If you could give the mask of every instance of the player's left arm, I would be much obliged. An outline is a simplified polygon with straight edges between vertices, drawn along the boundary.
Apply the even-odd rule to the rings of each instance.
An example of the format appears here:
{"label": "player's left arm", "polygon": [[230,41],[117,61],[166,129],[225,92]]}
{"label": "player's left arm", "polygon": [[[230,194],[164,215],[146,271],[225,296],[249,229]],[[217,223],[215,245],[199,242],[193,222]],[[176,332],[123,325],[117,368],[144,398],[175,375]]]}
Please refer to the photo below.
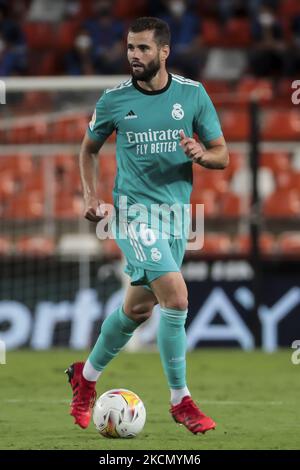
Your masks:
{"label": "player's left arm", "polygon": [[186,136],[183,131],[180,131],[180,144],[185,153],[193,162],[198,164],[206,168],[213,169],[223,169],[227,167],[229,163],[229,154],[227,146],[225,140],[223,136],[221,136],[216,139],[206,142],[206,148],[204,149],[201,144],[194,139]]}

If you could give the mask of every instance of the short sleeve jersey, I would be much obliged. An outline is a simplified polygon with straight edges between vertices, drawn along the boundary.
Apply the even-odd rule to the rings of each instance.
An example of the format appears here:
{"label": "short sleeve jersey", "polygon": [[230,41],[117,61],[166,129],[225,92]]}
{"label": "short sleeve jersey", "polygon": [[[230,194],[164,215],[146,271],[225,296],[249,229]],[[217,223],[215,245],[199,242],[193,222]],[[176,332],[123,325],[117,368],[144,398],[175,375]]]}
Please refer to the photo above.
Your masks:
{"label": "short sleeve jersey", "polygon": [[189,204],[192,187],[192,163],[179,145],[180,139],[179,133],[182,129],[187,137],[196,133],[204,144],[221,136],[222,132],[217,114],[212,102],[201,83],[173,74],[169,74],[167,84],[162,90],[150,92],[142,89],[134,79],[129,79],[116,87],[105,91],[97,103],[93,116],[88,127],[88,133],[90,138],[103,143],[112,132],[116,130],[116,148],[117,170],[113,194],[115,207],[119,208],[119,196],[126,196],[128,204],[143,204],[148,208],[153,204]]}

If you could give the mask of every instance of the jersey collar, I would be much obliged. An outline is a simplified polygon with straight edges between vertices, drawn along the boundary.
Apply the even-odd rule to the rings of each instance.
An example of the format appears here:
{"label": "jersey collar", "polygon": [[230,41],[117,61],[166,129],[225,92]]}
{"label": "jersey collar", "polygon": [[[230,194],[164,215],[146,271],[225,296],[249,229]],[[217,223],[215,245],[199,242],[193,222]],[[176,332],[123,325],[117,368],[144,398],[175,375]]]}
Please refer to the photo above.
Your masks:
{"label": "jersey collar", "polygon": [[139,86],[136,79],[133,78],[132,81],[133,85],[137,90],[146,95],[157,95],[165,92],[166,91],[167,91],[171,84],[172,80],[172,76],[169,72],[168,75],[168,81],[166,85],[162,89],[158,90],[150,91],[151,90],[146,90]]}

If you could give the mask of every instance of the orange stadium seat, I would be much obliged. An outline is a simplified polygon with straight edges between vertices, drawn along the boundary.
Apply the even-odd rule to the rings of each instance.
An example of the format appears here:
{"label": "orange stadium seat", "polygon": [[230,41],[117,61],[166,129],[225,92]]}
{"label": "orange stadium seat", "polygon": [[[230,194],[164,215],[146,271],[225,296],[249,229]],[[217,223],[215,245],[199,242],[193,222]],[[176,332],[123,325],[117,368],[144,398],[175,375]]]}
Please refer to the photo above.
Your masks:
{"label": "orange stadium seat", "polygon": [[[235,251],[240,255],[249,255],[251,248],[251,239],[249,234],[241,234],[236,236],[234,241]],[[273,254],[276,246],[275,238],[274,235],[268,232],[263,232],[260,236],[259,243],[260,249],[263,254]]]}
{"label": "orange stadium seat", "polygon": [[247,161],[247,156],[241,152],[233,151],[229,150],[229,165],[223,170],[222,171],[226,180],[229,182],[229,181],[238,170],[242,169],[246,165]]}
{"label": "orange stadium seat", "polygon": [[49,158],[54,158],[54,163],[56,168],[61,168],[68,172],[74,171],[75,167],[79,172],[78,164],[77,155],[70,153],[62,153],[53,156],[49,156]]}
{"label": "orange stadium seat", "polygon": [[202,255],[227,255],[231,253],[232,249],[232,242],[229,235],[225,233],[213,233],[207,232],[204,237],[204,245],[202,249],[199,254]]}
{"label": "orange stadium seat", "polygon": [[18,239],[15,246],[18,253],[24,255],[46,256],[53,255],[55,251],[55,244],[53,239],[49,237],[41,236],[25,236]]}
{"label": "orange stadium seat", "polygon": [[214,171],[202,168],[199,167],[200,171],[198,171],[194,167],[193,172],[194,172],[193,183],[194,188],[198,188],[204,190],[212,190],[220,194],[225,193],[228,189],[229,182],[226,178],[226,174],[221,170],[214,170]]}
{"label": "orange stadium seat", "polygon": [[271,81],[267,79],[259,79],[252,77],[243,77],[238,83],[236,90],[236,98],[240,104],[245,104],[249,103],[252,97],[256,96],[260,98],[259,101],[263,103],[270,101],[273,97],[273,86]]}
{"label": "orange stadium seat", "polygon": [[293,110],[283,110],[276,110],[268,111],[262,121],[262,138],[265,140],[273,140],[277,141],[284,140],[291,140],[300,141],[300,115],[299,111]]}
{"label": "orange stadium seat", "polygon": [[238,48],[249,46],[251,43],[251,39],[250,24],[248,19],[244,19],[232,18],[228,22],[222,35],[222,41],[221,43],[224,48],[224,46],[235,47],[240,47]]}
{"label": "orange stadium seat", "polygon": [[300,172],[290,171],[281,171],[283,172],[278,172],[276,176],[276,180],[277,186],[279,190],[284,189],[290,190],[293,189],[297,190],[300,195]]}
{"label": "orange stadium seat", "polygon": [[288,152],[278,151],[274,152],[265,152],[261,153],[260,158],[260,166],[262,167],[266,167],[272,170],[274,176],[277,174],[281,172],[285,172],[290,170],[290,160]]}
{"label": "orange stadium seat", "polygon": [[278,241],[279,251],[283,254],[292,256],[296,255],[300,256],[300,233],[298,232],[284,232],[279,236]]}
{"label": "orange stadium seat", "polygon": [[122,257],[121,251],[114,239],[107,239],[102,241],[102,250],[104,257],[108,258],[112,258],[119,259]]}
{"label": "orange stadium seat", "polygon": [[55,42],[55,31],[54,27],[52,23],[44,22],[24,22],[23,27],[27,42],[27,46],[31,49],[38,49],[51,48]]}
{"label": "orange stadium seat", "polygon": [[2,236],[0,238],[0,254],[1,256],[5,255],[9,255],[12,251],[13,246],[12,242],[8,237]]}
{"label": "orange stadium seat", "polygon": [[114,155],[115,154],[102,154],[101,152],[101,156],[99,160],[99,177],[101,178],[105,178],[110,177],[114,178],[116,174],[116,159]]}
{"label": "orange stadium seat", "polygon": [[20,192],[12,197],[8,202],[7,207],[4,208],[2,215],[3,218],[16,219],[22,219],[33,220],[42,218],[44,214],[44,203],[43,194],[38,191],[34,191],[30,192]]}
{"label": "orange stadium seat", "polygon": [[72,48],[73,47],[75,38],[77,33],[80,26],[80,22],[76,19],[72,19],[70,20],[66,20],[60,23],[58,26],[56,33],[56,39],[57,47],[61,50],[67,50]]}
{"label": "orange stadium seat", "polygon": [[45,192],[46,186],[45,175],[41,164],[39,167],[35,169],[32,173],[25,178],[22,185],[24,190],[27,191],[34,191]]}
{"label": "orange stadium seat", "polygon": [[280,16],[283,17],[289,16],[290,17],[297,16],[295,15],[300,14],[300,4],[299,0],[285,0],[281,2],[280,3],[279,9],[280,13]]}
{"label": "orange stadium seat", "polygon": [[2,171],[1,169],[0,174],[0,198],[3,199],[10,197],[15,191],[16,189],[16,180],[14,172],[10,170],[6,170]]}
{"label": "orange stadium seat", "polygon": [[103,186],[100,182],[99,187],[98,194],[100,199],[104,201],[107,204],[113,204],[113,202],[112,187],[106,187],[104,184]]}
{"label": "orange stadium seat", "polygon": [[228,142],[229,140],[238,141],[245,140],[249,139],[250,129],[250,122],[249,115],[248,111],[240,110],[234,110],[228,109],[221,112],[221,119],[223,132]]}
{"label": "orange stadium seat", "polygon": [[218,46],[222,44],[223,38],[223,34],[220,27],[219,23],[216,21],[208,19],[204,19],[202,22],[202,33],[203,41],[206,46]]}
{"label": "orange stadium seat", "polygon": [[214,95],[221,95],[226,96],[230,91],[230,89],[227,81],[223,80],[204,80],[201,82],[209,95],[214,99]]}
{"label": "orange stadium seat", "polygon": [[272,218],[289,218],[297,216],[298,218],[300,215],[300,198],[298,190],[282,190],[276,192],[267,198],[264,203],[263,210],[265,216]]}
{"label": "orange stadium seat", "polygon": [[128,19],[135,18],[141,16],[145,16],[145,12],[147,9],[147,0],[136,0],[133,2],[131,2],[127,0],[116,0],[114,6],[114,15],[124,20],[124,18]]}
{"label": "orange stadium seat", "polygon": [[55,217],[61,219],[76,219],[81,216],[82,216],[83,212],[83,204],[82,197],[75,195],[67,193],[57,193],[55,198],[54,213]]}
{"label": "orange stadium seat", "polygon": [[236,218],[247,214],[249,210],[249,199],[243,198],[232,192],[228,192],[221,196],[220,197],[220,215],[227,218]]}
{"label": "orange stadium seat", "polygon": [[196,204],[204,204],[204,215],[207,217],[218,217],[219,211],[217,200],[217,195],[215,191],[209,190],[203,190],[200,188],[194,188],[191,195],[192,215],[194,218],[196,215]]}

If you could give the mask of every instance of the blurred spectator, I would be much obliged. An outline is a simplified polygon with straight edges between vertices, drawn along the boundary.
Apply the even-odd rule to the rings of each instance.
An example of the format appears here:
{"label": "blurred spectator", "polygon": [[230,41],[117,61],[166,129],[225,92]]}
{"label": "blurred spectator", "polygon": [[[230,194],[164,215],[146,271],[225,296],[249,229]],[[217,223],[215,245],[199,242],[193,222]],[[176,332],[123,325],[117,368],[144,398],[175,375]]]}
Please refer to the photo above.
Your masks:
{"label": "blurred spectator", "polygon": [[216,4],[218,10],[218,14],[222,23],[226,22],[225,23],[234,17],[247,17],[254,19],[258,16],[260,9],[262,5],[266,5],[274,10],[277,10],[280,0],[219,0]]}
{"label": "blurred spectator", "polygon": [[32,0],[29,10],[28,15],[28,21],[37,21],[56,22],[61,21],[63,18],[65,7],[65,0]]}
{"label": "blurred spectator", "polygon": [[26,48],[24,35],[21,29],[15,21],[9,17],[9,9],[3,3],[0,7],[0,76],[20,75],[26,73]]}
{"label": "blurred spectator", "polygon": [[9,16],[9,9],[5,4],[0,5],[0,32],[5,41],[9,43],[14,46],[25,46],[25,38],[23,33],[21,29],[17,23]]}
{"label": "blurred spectator", "polygon": [[84,23],[84,27],[88,32],[92,41],[92,49],[94,60],[95,69],[98,74],[117,74],[123,72],[126,62],[126,57],[124,43],[123,44],[125,31],[123,23],[120,21],[114,18],[113,13],[114,2],[107,0],[97,0],[93,5],[93,18],[91,18]]}
{"label": "blurred spectator", "polygon": [[288,52],[286,56],[286,71],[288,76],[298,78],[300,73],[300,15],[299,15],[292,19],[290,27],[292,32],[292,36],[290,46]]}
{"label": "blurred spectator", "polygon": [[64,14],[64,18],[67,19],[72,19],[78,17],[80,13],[81,9],[81,5],[79,0],[67,0],[65,1]]}
{"label": "blurred spectator", "polygon": [[21,75],[25,73],[27,64],[26,61],[25,51],[17,47],[5,40],[5,39],[0,33],[0,76],[2,77],[14,75]]}
{"label": "blurred spectator", "polygon": [[168,61],[168,67],[191,78],[197,79],[204,61],[202,49],[200,18],[196,16],[188,9],[189,3],[187,0],[165,0],[164,4],[167,13],[161,17],[169,24],[171,35],[171,52]]}
{"label": "blurred spectator", "polygon": [[65,65],[66,73],[70,75],[90,75],[95,72],[94,67],[92,55],[92,42],[90,37],[88,33],[83,28],[79,33],[75,39],[74,46],[66,55],[65,60]]}
{"label": "blurred spectator", "polygon": [[254,42],[254,46],[250,54],[250,65],[253,73],[257,76],[279,76],[283,73],[284,65],[284,58],[285,46],[283,38],[283,28],[279,18],[275,16],[274,9],[267,4],[264,3],[260,8],[258,17],[252,21],[252,35]]}

